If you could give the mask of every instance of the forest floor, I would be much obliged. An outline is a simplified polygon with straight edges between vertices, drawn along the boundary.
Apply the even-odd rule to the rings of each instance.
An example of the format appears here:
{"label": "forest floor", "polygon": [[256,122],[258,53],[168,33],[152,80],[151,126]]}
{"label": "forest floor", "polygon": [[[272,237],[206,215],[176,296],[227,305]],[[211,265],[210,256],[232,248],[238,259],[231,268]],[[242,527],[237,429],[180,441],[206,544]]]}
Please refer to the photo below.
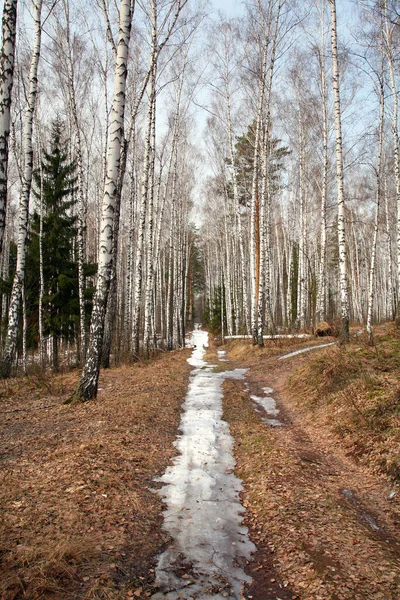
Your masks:
{"label": "forest floor", "polygon": [[[275,356],[285,354],[282,343],[270,342],[263,350],[231,341],[226,347],[232,366],[247,366],[246,385],[239,381],[225,381],[224,418],[228,421],[235,441],[236,475],[243,480],[242,504],[246,507],[245,522],[258,549],[250,568],[253,584],[248,593],[255,600],[296,598],[306,600],[400,600],[400,398],[400,332],[387,325],[377,331],[375,348],[371,348],[358,336],[344,350],[336,345],[279,361]],[[270,427],[264,411],[250,397],[262,398],[267,395],[274,398],[281,426]],[[310,346],[306,341],[298,345]]]}
{"label": "forest floor", "polygon": [[[253,600],[393,600],[400,599],[400,399],[400,333],[390,326],[378,329],[375,348],[370,348],[357,336],[345,350],[336,345],[279,361],[284,353],[326,342],[321,340],[269,340],[262,349],[252,347],[249,341],[233,340],[225,346],[228,362],[221,361],[220,346],[212,346],[206,356],[220,370],[248,367],[245,380],[224,381],[224,415],[235,441],[236,475],[243,480],[242,503],[246,509],[245,522],[257,550],[247,569],[254,582],[243,596]],[[102,372],[98,400],[73,407],[62,404],[76,385],[78,372],[51,377],[34,376],[0,383],[1,442],[0,600],[123,600],[152,597],[157,556],[171,542],[162,528],[162,502],[154,491],[154,478],[162,474],[177,453],[173,443],[177,436],[183,399],[186,395],[191,367],[187,363],[189,349],[163,355],[152,363],[141,363]],[[278,427],[270,426],[273,419],[252,399],[273,396]]]}
{"label": "forest floor", "polygon": [[109,600],[151,596],[155,558],[168,542],[167,535],[162,531],[161,500],[150,488],[155,488],[154,478],[162,474],[176,452],[173,443],[177,435],[182,403],[187,390],[190,367],[185,360],[191,355],[188,349],[163,355],[153,362],[120,367],[101,373],[98,400],[75,406],[63,404],[75,388],[79,372],[55,376],[34,376],[0,383],[0,441],[0,558],[0,600],[57,600],[94,599]]}

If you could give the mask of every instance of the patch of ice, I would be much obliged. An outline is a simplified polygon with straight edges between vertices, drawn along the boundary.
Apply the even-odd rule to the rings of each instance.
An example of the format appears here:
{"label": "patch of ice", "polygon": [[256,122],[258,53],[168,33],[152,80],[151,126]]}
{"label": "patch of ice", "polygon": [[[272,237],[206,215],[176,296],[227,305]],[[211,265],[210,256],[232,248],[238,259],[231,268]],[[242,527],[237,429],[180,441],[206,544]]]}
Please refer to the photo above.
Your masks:
{"label": "patch of ice", "polygon": [[[244,563],[255,549],[248,537],[248,529],[242,525],[243,507],[240,502],[241,481],[234,475],[235,460],[233,454],[233,443],[228,424],[222,420],[222,385],[225,378],[243,379],[246,369],[237,369],[216,374],[203,359],[208,341],[208,333],[197,330],[193,332],[195,348],[188,362],[197,368],[192,372],[188,391],[184,404],[180,427],[182,433],[175,443],[180,454],[159,480],[164,484],[159,493],[168,507],[164,511],[164,527],[173,539],[173,544],[160,556],[156,572],[156,583],[163,591],[153,596],[154,600],[161,598],[225,598],[240,599],[243,584],[252,580],[244,571]],[[182,564],[182,555],[184,563],[191,565],[190,585],[179,573],[179,568]],[[231,591],[220,585],[222,580],[229,583]]]}
{"label": "patch of ice", "polygon": [[276,408],[276,403],[273,397],[259,397],[254,395],[250,395],[251,399],[261,406],[267,413],[274,416],[275,415],[279,414],[280,410]]}
{"label": "patch of ice", "polygon": [[265,387],[264,389],[263,387],[263,392],[267,395],[271,394],[275,391],[273,389],[269,387]]}
{"label": "patch of ice", "polygon": [[278,360],[282,360],[310,351],[315,350],[333,345],[335,344],[335,342],[331,342],[326,344],[321,344],[319,345],[301,349],[290,353],[279,357]]}

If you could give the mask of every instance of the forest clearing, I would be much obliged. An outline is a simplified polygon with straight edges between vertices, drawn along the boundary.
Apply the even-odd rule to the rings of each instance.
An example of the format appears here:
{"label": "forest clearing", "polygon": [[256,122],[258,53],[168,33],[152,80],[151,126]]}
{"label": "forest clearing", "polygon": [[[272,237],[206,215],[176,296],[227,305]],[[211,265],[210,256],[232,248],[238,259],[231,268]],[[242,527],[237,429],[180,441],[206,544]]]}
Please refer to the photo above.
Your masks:
{"label": "forest clearing", "polygon": [[[378,331],[376,350],[357,337],[343,351],[335,345],[278,362],[278,357],[311,345],[308,339],[282,339],[268,342],[263,350],[252,346],[250,341],[233,340],[226,345],[227,356],[214,343],[206,352],[207,370],[219,374],[239,368],[247,369],[242,378],[223,378],[223,418],[228,424],[234,440],[235,475],[243,481],[239,499],[245,509],[244,523],[256,552],[244,564],[245,575],[253,580],[238,594],[231,595],[233,581],[225,576],[210,595],[195,596],[196,565],[183,555],[174,567],[184,587],[177,596],[159,595],[156,577],[159,555],[180,545],[163,526],[163,506],[157,481],[179,452],[172,444],[177,436],[191,369],[205,374],[204,367],[189,367],[191,349],[165,354],[153,362],[112,369],[102,374],[97,402],[72,407],[63,403],[75,386],[78,373],[3,382],[1,449],[3,471],[1,537],[2,567],[0,579],[1,597],[7,600],[19,598],[112,599],[177,597],[274,599],[278,598],[319,599],[399,599],[400,547],[398,532],[400,515],[399,476],[400,447],[398,397],[400,334],[389,324]],[[272,426],[265,421],[271,416],[253,400],[266,394],[276,401],[272,413],[282,426]],[[192,513],[177,511],[185,531]],[[208,497],[204,492],[197,495],[198,503]]]}

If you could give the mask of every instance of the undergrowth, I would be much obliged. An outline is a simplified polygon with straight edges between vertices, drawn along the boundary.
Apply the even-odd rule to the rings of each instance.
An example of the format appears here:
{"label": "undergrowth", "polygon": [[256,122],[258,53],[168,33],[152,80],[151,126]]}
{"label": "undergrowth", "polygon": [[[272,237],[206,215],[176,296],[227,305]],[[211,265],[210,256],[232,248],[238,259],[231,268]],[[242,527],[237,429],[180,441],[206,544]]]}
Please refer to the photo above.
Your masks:
{"label": "undergrowth", "polygon": [[371,467],[377,472],[382,472],[400,482],[400,331],[393,326],[388,325],[377,329],[375,336],[375,346],[371,348],[363,338],[353,340],[346,348],[332,347],[317,356],[310,356],[308,361],[291,376],[289,386],[291,396],[309,412],[315,420],[327,425],[344,444],[349,454]]}

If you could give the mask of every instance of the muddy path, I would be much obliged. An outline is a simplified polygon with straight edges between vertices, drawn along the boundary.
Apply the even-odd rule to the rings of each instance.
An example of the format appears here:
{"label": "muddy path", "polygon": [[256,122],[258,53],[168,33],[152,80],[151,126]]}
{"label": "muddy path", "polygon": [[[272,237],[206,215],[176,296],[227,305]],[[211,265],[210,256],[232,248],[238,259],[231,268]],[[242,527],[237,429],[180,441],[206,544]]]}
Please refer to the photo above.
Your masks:
{"label": "muddy path", "polygon": [[376,477],[360,465],[355,464],[328,432],[317,428],[292,401],[287,386],[288,379],[301,360],[307,360],[306,354],[294,355],[285,360],[273,357],[248,365],[245,381],[226,381],[224,388],[224,417],[228,422],[235,441],[236,474],[243,480],[242,502],[246,510],[245,521],[257,550],[248,569],[254,581],[247,591],[248,597],[255,599],[285,598],[363,600],[367,599],[396,600],[400,598],[400,518],[399,495],[389,480]]}
{"label": "muddy path", "polygon": [[[306,600],[400,600],[400,546],[399,531],[400,515],[398,497],[387,480],[378,479],[350,460],[326,432],[318,430],[292,402],[287,390],[288,379],[301,360],[306,360],[307,347],[264,358],[262,362],[243,365],[232,361],[224,350],[213,349],[206,357],[207,333],[197,331],[194,340],[195,348],[189,363],[194,367],[181,418],[180,434],[175,444],[179,454],[160,480],[162,487],[158,491],[165,504],[163,528],[171,538],[171,544],[158,559],[156,580],[159,590],[151,597],[155,600],[199,599]],[[321,350],[331,344],[321,344]]]}

